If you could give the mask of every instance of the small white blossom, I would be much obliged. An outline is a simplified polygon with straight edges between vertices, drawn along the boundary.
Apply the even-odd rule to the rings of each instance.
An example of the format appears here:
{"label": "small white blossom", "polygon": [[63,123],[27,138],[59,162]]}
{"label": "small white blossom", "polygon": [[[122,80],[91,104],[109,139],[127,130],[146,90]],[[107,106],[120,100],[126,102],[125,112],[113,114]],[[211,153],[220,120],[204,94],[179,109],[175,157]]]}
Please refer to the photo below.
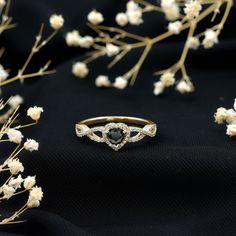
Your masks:
{"label": "small white blossom", "polygon": [[115,19],[118,25],[123,26],[125,26],[128,22],[129,21],[128,18],[127,14],[122,12],[121,12],[117,14]]}
{"label": "small white blossom", "polygon": [[12,142],[19,144],[22,142],[23,135],[22,134],[20,131],[12,128],[10,128],[9,130],[8,128],[7,135],[9,139],[11,143]]}
{"label": "small white blossom", "polygon": [[23,172],[24,170],[23,164],[18,160],[20,159],[13,159],[8,162],[8,166],[12,175],[16,175],[20,172]]}
{"label": "small white blossom", "polygon": [[0,82],[6,80],[8,78],[9,74],[0,63]]}
{"label": "small white blossom", "polygon": [[6,1],[4,0],[0,0],[0,6],[1,10],[6,4]]}
{"label": "small white blossom", "polygon": [[4,195],[4,198],[7,199],[11,198],[14,194],[16,190],[14,190],[16,189],[10,186],[5,184],[5,185],[2,186],[2,191]]}
{"label": "small white blossom", "polygon": [[160,81],[162,82],[165,87],[169,87],[173,85],[174,85],[175,82],[174,73],[167,72],[165,73],[160,77]]}
{"label": "small white blossom", "polygon": [[226,122],[229,124],[236,123],[236,111],[233,109],[229,109],[227,110],[226,111]]}
{"label": "small white blossom", "polygon": [[24,148],[29,151],[31,152],[34,151],[38,151],[39,145],[40,144],[33,139],[27,139],[25,143],[24,144]]}
{"label": "small white blossom", "polygon": [[163,8],[167,8],[173,6],[175,3],[176,5],[175,0],[161,0],[161,7]]}
{"label": "small white blossom", "polygon": [[90,12],[87,17],[89,22],[95,25],[97,25],[103,22],[104,20],[103,15],[99,12],[95,10],[94,10]]}
{"label": "small white blossom", "polygon": [[94,38],[90,36],[83,36],[85,37],[81,37],[79,40],[79,46],[83,48],[90,48],[94,43]]}
{"label": "small white blossom", "polygon": [[208,49],[209,48],[213,47],[214,45],[214,44],[218,43],[218,33],[215,31],[211,29],[209,29],[205,31],[205,37],[203,41],[203,44],[204,48]]}
{"label": "small white blossom", "polygon": [[29,176],[25,178],[23,185],[26,190],[28,190],[32,189],[32,188],[36,183],[36,177],[34,176]]}
{"label": "small white blossom", "polygon": [[40,204],[41,199],[42,201],[43,196],[43,192],[41,187],[36,187],[38,186],[34,187],[30,190],[30,191],[27,203],[27,206],[30,208],[34,208],[39,206]]}
{"label": "small white blossom", "polygon": [[112,84],[111,83],[109,79],[108,76],[103,75],[99,75],[96,79],[95,81],[95,85],[98,87],[108,87]]}
{"label": "small white blossom", "polygon": [[75,76],[80,78],[84,78],[88,75],[89,71],[87,65],[85,63],[81,62],[78,62],[74,64],[73,63],[72,72]]}
{"label": "small white blossom", "polygon": [[58,30],[63,27],[64,23],[64,19],[62,15],[53,14],[50,18],[49,20],[50,22],[51,27],[56,30]]}
{"label": "small white blossom", "polygon": [[8,184],[11,188],[12,187],[16,189],[20,188],[22,183],[23,183],[24,179],[20,176],[22,175],[18,175],[17,178],[14,178],[14,177],[10,179]]}
{"label": "small white blossom", "polygon": [[154,95],[158,96],[159,94],[160,96],[161,92],[162,94],[165,88],[164,84],[160,81],[159,81],[155,83],[154,84],[154,90],[153,91]]}
{"label": "small white blossom", "polygon": [[199,38],[195,37],[189,37],[187,40],[187,47],[191,49],[194,49],[195,50],[199,48],[200,44]]}
{"label": "small white blossom", "polygon": [[164,9],[165,16],[167,20],[172,21],[177,20],[180,16],[180,10],[177,4],[173,5],[172,7]]}
{"label": "small white blossom", "polygon": [[220,108],[219,107],[214,115],[215,121],[215,122],[219,124],[221,124],[225,122],[227,115],[227,110],[225,108],[221,107]]}
{"label": "small white blossom", "polygon": [[10,17],[4,14],[2,16],[2,22],[6,22],[9,18]]}
{"label": "small white blossom", "polygon": [[187,19],[191,20],[199,16],[200,11],[202,10],[202,6],[199,0],[192,0],[188,1],[185,5],[184,12],[186,15]]}
{"label": "small white blossom", "polygon": [[170,22],[168,26],[168,30],[172,33],[175,34],[179,34],[181,31],[182,23],[180,21],[176,21],[174,22]]}
{"label": "small white blossom", "polygon": [[127,87],[128,82],[124,77],[120,76],[116,78],[114,83],[113,86],[118,89],[123,89]]}
{"label": "small white blossom", "polygon": [[230,137],[235,136],[236,136],[236,104],[236,100],[235,98],[234,104],[234,108],[232,109],[227,109],[222,107],[218,108],[215,114],[214,113],[215,122],[219,124],[221,124],[225,122],[228,123],[227,128],[226,134],[230,136]]}
{"label": "small white blossom", "polygon": [[107,56],[111,57],[116,55],[120,52],[120,48],[117,46],[113,44],[109,43],[107,44],[106,45],[106,52]]}
{"label": "small white blossom", "polygon": [[139,4],[132,0],[129,0],[126,5],[127,12],[128,11],[135,11],[139,9],[140,9]]}
{"label": "small white blossom", "polygon": [[179,18],[180,14],[180,10],[178,6],[175,2],[174,0],[162,0],[161,2],[161,6],[165,15],[167,20],[172,21],[177,20]]}
{"label": "small white blossom", "polygon": [[182,94],[187,93],[189,93],[193,91],[194,89],[192,83],[190,81],[186,82],[185,80],[181,80],[176,86],[176,90]]}
{"label": "small white blossom", "polygon": [[70,47],[75,47],[79,46],[79,44],[81,37],[78,31],[77,30],[73,30],[73,31],[67,33],[65,38],[66,40],[67,45]]}
{"label": "small white blossom", "polygon": [[217,5],[219,5],[215,8],[214,12],[215,14],[219,14],[220,12],[220,7],[222,6],[222,2],[219,1]]}
{"label": "small white blossom", "polygon": [[30,107],[27,111],[27,116],[31,117],[32,120],[38,121],[40,119],[41,115],[42,112],[44,111],[42,107],[33,106],[35,107]]}
{"label": "small white blossom", "polygon": [[128,18],[129,23],[133,25],[141,25],[139,24],[143,23],[142,14],[142,9],[139,5],[139,4],[134,2],[134,1],[131,0],[130,2],[129,0],[126,6],[127,10],[126,9],[126,14]]}
{"label": "small white blossom", "polygon": [[133,11],[127,11],[127,13],[126,13],[128,17],[129,23],[133,25],[140,25],[142,22],[143,24],[142,13],[141,7],[140,9]]}
{"label": "small white blossom", "polygon": [[235,124],[231,124],[227,125],[227,129],[226,134],[230,136],[231,137],[236,136],[236,124],[234,123]]}
{"label": "small white blossom", "polygon": [[11,108],[15,109],[24,102],[23,98],[19,95],[16,95],[12,97],[11,98],[8,103]]}

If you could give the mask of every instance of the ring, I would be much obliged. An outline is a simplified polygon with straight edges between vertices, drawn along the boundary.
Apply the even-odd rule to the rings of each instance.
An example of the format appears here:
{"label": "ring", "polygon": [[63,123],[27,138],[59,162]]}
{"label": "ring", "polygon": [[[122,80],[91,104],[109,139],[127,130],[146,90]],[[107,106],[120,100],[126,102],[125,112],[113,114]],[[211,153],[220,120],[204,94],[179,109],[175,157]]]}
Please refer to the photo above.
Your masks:
{"label": "ring", "polygon": [[134,117],[116,116],[105,116],[103,117],[97,117],[88,119],[81,121],[75,125],[75,128],[77,136],[80,137],[86,136],[92,140],[96,142],[105,143],[114,150],[117,151],[123,147],[127,143],[131,143],[139,141],[146,136],[153,137],[156,135],[157,130],[157,126],[154,122],[144,119]]}

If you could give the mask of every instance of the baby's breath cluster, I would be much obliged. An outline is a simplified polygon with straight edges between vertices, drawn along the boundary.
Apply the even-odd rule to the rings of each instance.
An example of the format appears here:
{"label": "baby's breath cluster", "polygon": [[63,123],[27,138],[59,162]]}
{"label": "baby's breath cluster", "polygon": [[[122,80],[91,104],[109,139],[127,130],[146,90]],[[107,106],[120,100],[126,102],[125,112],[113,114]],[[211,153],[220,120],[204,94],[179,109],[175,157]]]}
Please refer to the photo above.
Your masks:
{"label": "baby's breath cluster", "polygon": [[[57,33],[64,25],[64,20],[62,15],[54,14],[49,18],[49,24],[52,31],[47,37],[43,38],[44,28],[44,24],[41,25],[39,32],[36,37],[35,42],[26,60],[20,69],[19,67],[17,74],[11,74],[9,69],[6,70],[4,66],[0,64],[0,96],[1,94],[1,88],[4,86],[19,80],[22,84],[26,78],[27,79],[51,74],[55,72],[55,70],[49,70],[49,67],[52,61],[49,61],[36,71],[34,72],[27,72],[29,66],[32,62],[34,55],[36,54],[52,40]],[[16,26],[13,22],[12,24],[13,18],[8,15],[11,2],[11,0],[0,0],[0,34],[3,32]],[[5,49],[0,49],[0,57],[2,57]]]}
{"label": "baby's breath cluster", "polygon": [[215,114],[214,113],[215,122],[218,124],[222,124],[226,123],[227,125],[226,134],[231,137],[236,137],[236,100],[235,98],[233,108],[229,109],[227,109],[223,107],[218,108]]}
{"label": "baby's breath cluster", "polygon": [[[95,80],[96,87],[114,87],[118,89],[122,89],[126,88],[128,84],[133,85],[143,65],[153,46],[170,37],[178,35],[187,31],[187,35],[181,55],[175,64],[163,70],[153,73],[160,76],[160,80],[154,83],[154,95],[160,95],[167,88],[175,86],[176,91],[182,94],[193,92],[194,88],[193,84],[188,74],[185,66],[187,57],[191,50],[196,50],[201,47],[208,49],[216,45],[219,41],[219,36],[228,17],[232,4],[232,0],[161,0],[160,3],[154,4],[144,0],[129,0],[126,5],[126,9],[117,13],[115,17],[116,27],[102,25],[105,21],[105,17],[100,11],[95,9],[88,13],[87,19],[89,27],[98,34],[97,36],[83,35],[77,30],[73,30],[65,35],[67,46],[87,48],[91,50],[87,55],[85,59],[75,63],[72,69],[73,74],[80,78],[85,78],[89,73],[89,66],[88,64],[101,57],[106,56],[113,59],[108,65],[108,69],[112,67],[127,55],[131,51],[137,49],[143,49],[139,59],[127,71],[122,74],[110,79],[106,76],[102,75],[98,76]],[[145,36],[132,33],[122,28],[128,25],[139,26],[144,25],[144,15],[150,12],[155,12],[163,14],[167,21],[165,31],[159,35],[157,35],[152,38]],[[209,26],[204,30],[199,30],[198,25],[205,19],[209,20]]]}
{"label": "baby's breath cluster", "polygon": [[31,118],[32,122],[24,125],[14,125],[18,115],[19,106],[22,102],[19,96],[11,97],[5,104],[3,100],[0,100],[0,110],[4,110],[8,106],[14,110],[10,116],[5,122],[2,126],[0,130],[0,144],[3,145],[3,143],[9,142],[15,144],[16,146],[9,156],[0,164],[0,203],[8,200],[21,194],[28,194],[28,197],[22,207],[13,214],[9,216],[4,215],[0,211],[0,225],[16,223],[21,222],[17,220],[22,213],[31,208],[39,207],[41,200],[42,202],[43,194],[42,188],[36,185],[36,176],[24,176],[24,166],[20,159],[20,154],[24,151],[30,151],[28,152],[38,151],[39,147],[39,143],[33,139],[25,138],[20,129],[31,126],[36,124],[39,120],[43,111],[43,107],[36,107],[38,106],[30,107],[27,111],[27,115]]}

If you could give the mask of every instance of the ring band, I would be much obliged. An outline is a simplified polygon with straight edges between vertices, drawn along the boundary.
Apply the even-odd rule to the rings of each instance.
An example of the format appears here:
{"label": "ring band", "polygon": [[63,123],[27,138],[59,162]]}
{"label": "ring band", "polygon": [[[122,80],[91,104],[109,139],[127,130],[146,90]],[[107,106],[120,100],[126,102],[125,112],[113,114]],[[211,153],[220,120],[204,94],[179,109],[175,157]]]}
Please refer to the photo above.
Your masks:
{"label": "ring band", "polygon": [[80,137],[86,136],[92,140],[96,142],[106,143],[109,146],[114,150],[117,151],[123,147],[126,143],[130,143],[139,141],[146,136],[153,137],[156,135],[157,130],[157,126],[154,122],[144,119],[134,117],[118,116],[106,116],[102,117],[97,117],[84,120],[81,121],[75,125],[75,128],[77,136]]}

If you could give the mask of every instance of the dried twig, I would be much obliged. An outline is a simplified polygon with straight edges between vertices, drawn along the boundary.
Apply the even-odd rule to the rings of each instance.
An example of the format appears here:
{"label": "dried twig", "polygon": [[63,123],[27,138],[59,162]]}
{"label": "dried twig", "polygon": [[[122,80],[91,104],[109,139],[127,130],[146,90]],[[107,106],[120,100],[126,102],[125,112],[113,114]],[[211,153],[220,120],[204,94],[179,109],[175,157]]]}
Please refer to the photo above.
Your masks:
{"label": "dried twig", "polygon": [[[20,173],[24,173],[24,167],[19,158],[20,154],[24,151],[30,151],[30,152],[38,150],[39,145],[36,141],[32,139],[28,139],[23,143],[23,136],[20,129],[37,124],[40,118],[43,109],[39,107],[33,107],[28,109],[27,115],[30,116],[33,121],[28,124],[24,125],[15,125],[15,121],[19,115],[18,111],[20,106],[15,106],[14,110],[10,116],[2,126],[0,132],[0,144],[3,145],[3,143],[10,142],[15,143],[16,145],[12,152],[2,163],[0,161],[0,202],[7,201],[13,197],[23,194],[28,193],[28,199],[26,203],[18,210],[10,216],[4,217],[0,213],[0,225],[10,224],[24,222],[16,220],[19,216],[23,214],[27,210],[39,206],[43,196],[42,188],[36,186],[36,176],[28,176],[23,179]],[[0,110],[3,110],[11,100],[12,98],[5,102],[0,99]],[[8,172],[8,178],[4,177]]]}
{"label": "dried twig", "polygon": [[[89,13],[88,18],[89,21],[88,26],[98,34],[98,37],[93,38],[90,36],[81,37],[77,31],[69,32],[66,37],[67,46],[78,46],[86,48],[95,48],[94,52],[90,53],[86,59],[73,65],[73,73],[77,76],[83,78],[88,74],[88,64],[102,56],[116,56],[108,66],[110,68],[123,58],[129,52],[136,49],[142,48],[144,49],[138,61],[126,72],[117,78],[114,83],[111,83],[108,77],[100,76],[96,79],[96,85],[100,87],[115,87],[119,89],[124,89],[128,82],[133,85],[144,62],[153,46],[174,35],[179,34],[184,31],[188,31],[188,33],[184,47],[179,60],[175,64],[164,70],[155,72],[155,75],[161,75],[161,79],[154,85],[154,94],[158,95],[163,92],[165,88],[176,84],[176,89],[181,93],[192,92],[194,89],[186,70],[185,63],[190,49],[197,49],[200,45],[200,41],[203,37],[202,43],[205,48],[209,48],[218,42],[218,38],[228,17],[232,4],[232,0],[193,0],[189,1],[181,0],[170,1],[162,0],[160,5],[155,5],[143,0],[128,1],[126,12],[117,14],[116,21],[120,26],[124,26],[128,23],[135,25],[139,25],[143,22],[142,15],[152,11],[163,13],[170,22],[167,31],[152,38],[147,37],[131,33],[120,28],[100,25],[103,21],[103,15],[95,10]],[[224,11],[223,16],[220,22],[203,32],[196,33],[199,23],[208,16],[212,15],[211,23],[215,21],[220,9]],[[181,78],[177,83],[175,76],[179,71],[181,74]]]}

